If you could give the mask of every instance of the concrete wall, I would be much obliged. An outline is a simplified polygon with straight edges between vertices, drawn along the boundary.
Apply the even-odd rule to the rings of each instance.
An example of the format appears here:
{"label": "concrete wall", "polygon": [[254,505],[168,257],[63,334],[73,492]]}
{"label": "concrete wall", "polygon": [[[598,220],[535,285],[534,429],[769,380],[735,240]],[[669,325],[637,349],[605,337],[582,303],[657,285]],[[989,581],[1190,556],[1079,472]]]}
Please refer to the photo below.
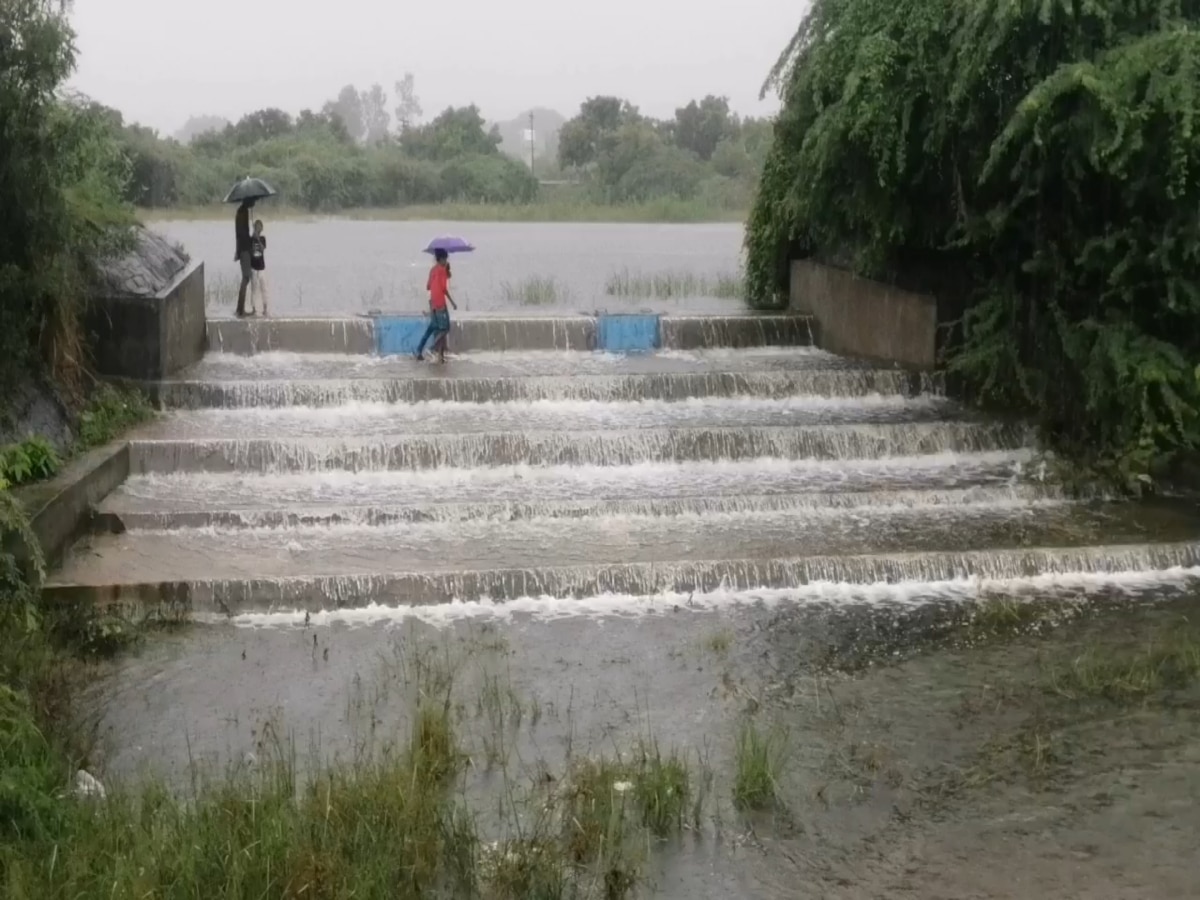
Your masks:
{"label": "concrete wall", "polygon": [[[68,546],[90,528],[90,510],[128,477],[130,466],[130,456],[127,442],[120,441],[94,450],[73,461],[55,477],[48,481],[14,490],[14,494],[29,516],[32,530],[38,541],[47,566],[56,564]],[[25,558],[24,549],[13,544],[12,548]]]}
{"label": "concrete wall", "polygon": [[931,296],[916,294],[856,276],[852,273],[808,260],[791,262],[790,303],[792,310],[809,314],[814,318],[816,343],[823,349],[840,354],[924,369],[936,367],[937,301]]}
{"label": "concrete wall", "polygon": [[169,377],[199,360],[205,351],[205,298],[203,263],[194,263],[183,270],[171,284],[153,296],[121,296],[93,298],[89,303],[85,320],[94,366],[99,373],[106,376],[151,380]]}

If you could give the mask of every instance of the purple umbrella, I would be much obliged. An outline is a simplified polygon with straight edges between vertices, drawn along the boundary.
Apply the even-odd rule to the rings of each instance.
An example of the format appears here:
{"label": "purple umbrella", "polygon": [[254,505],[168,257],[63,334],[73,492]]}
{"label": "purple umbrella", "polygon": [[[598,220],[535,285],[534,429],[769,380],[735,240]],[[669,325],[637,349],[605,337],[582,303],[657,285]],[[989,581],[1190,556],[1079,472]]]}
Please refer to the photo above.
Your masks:
{"label": "purple umbrella", "polygon": [[425,249],[424,252],[432,254],[438,250],[442,250],[449,254],[471,252],[476,248],[462,238],[450,236],[435,237]]}

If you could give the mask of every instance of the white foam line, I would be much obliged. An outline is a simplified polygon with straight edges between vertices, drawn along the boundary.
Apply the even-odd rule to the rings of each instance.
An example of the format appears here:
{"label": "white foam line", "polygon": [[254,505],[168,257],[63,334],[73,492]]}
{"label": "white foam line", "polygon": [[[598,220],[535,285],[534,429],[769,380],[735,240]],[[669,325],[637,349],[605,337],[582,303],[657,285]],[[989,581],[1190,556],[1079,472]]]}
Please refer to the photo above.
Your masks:
{"label": "white foam line", "polygon": [[[800,525],[809,520],[848,519],[895,516],[918,516],[934,512],[941,514],[954,513],[965,518],[973,514],[1028,512],[1070,506],[1077,502],[1066,498],[1024,498],[1014,497],[958,502],[897,503],[853,506],[802,506],[787,508],[682,511],[668,515],[645,512],[610,512],[599,510],[586,517],[571,517],[560,526],[592,524],[598,529],[659,523],[666,529],[676,529],[685,524],[724,525],[752,521],[761,527],[774,523],[795,522]],[[129,527],[127,534],[207,535],[212,536],[280,533],[294,539],[321,537],[349,537],[355,535],[393,535],[418,534],[430,539],[439,532],[461,534],[474,528],[493,529],[497,522],[490,518],[469,518],[390,522],[381,525],[360,521],[251,527],[218,525],[151,527]],[[563,521],[562,516],[533,514],[518,521],[506,523],[505,527],[512,530],[546,525],[546,520]]]}
{"label": "white foam line", "polygon": [[671,418],[682,410],[710,412],[732,410],[741,413],[803,411],[808,412],[891,409],[930,410],[950,405],[950,400],[930,394],[910,396],[876,394],[850,397],[828,397],[817,395],[799,395],[782,398],[765,398],[746,396],[691,398],[677,401],[658,399],[615,400],[611,401],[546,399],[505,401],[491,401],[483,403],[436,400],[401,403],[351,400],[341,404],[276,407],[260,406],[172,411],[162,418],[164,422],[249,421],[256,423],[296,421],[327,421],[334,425],[344,419],[354,423],[364,418],[399,419],[423,418],[456,413],[477,417],[500,411],[516,415],[532,413],[567,415],[621,414],[625,410],[660,412]]}
{"label": "white foam line", "polygon": [[584,482],[592,480],[627,482],[636,479],[659,479],[665,476],[684,476],[697,479],[715,475],[734,476],[817,472],[876,471],[932,471],[959,466],[991,466],[1009,464],[1019,467],[1037,458],[1036,451],[1026,448],[1012,451],[958,452],[948,451],[921,455],[855,459],[811,459],[793,460],[771,457],[742,460],[701,460],[678,462],[644,462],[621,466],[519,465],[462,468],[446,467],[425,470],[333,471],[254,473],[201,473],[189,472],[155,473],[130,476],[125,485],[149,488],[162,484],[186,483],[223,491],[230,482],[249,482],[264,489],[300,483],[338,485],[391,485],[447,483],[503,483],[515,480]]}
{"label": "white foam line", "polygon": [[232,617],[196,616],[197,622],[232,623],[238,627],[257,628],[345,625],[362,626],[413,620],[444,627],[458,621],[481,618],[507,619],[524,614],[540,621],[574,617],[634,617],[666,611],[707,611],[761,604],[767,606],[825,604],[834,606],[855,604],[919,606],[934,602],[968,602],[995,594],[1027,602],[1058,593],[1091,593],[1114,588],[1132,599],[1145,592],[1166,588],[1185,588],[1200,582],[1200,567],[1176,567],[1164,570],[1103,573],[1049,574],[1019,579],[964,579],[935,582],[878,583],[867,585],[828,582],[814,583],[800,588],[747,591],[720,591],[690,594],[671,592],[649,595],[604,594],[579,600],[541,596],[498,602],[485,598],[429,606],[389,607],[376,605],[308,613],[300,611],[243,614]]}

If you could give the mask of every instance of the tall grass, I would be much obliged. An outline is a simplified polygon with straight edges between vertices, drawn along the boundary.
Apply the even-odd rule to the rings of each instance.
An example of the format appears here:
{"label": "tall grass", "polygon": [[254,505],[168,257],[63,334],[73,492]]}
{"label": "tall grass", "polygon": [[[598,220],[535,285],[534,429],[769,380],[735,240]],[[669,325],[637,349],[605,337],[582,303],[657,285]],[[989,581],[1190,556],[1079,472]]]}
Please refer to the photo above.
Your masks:
{"label": "tall grass", "polygon": [[744,281],[740,273],[723,273],[713,276],[699,275],[695,273],[669,271],[650,273],[634,273],[626,269],[612,275],[606,280],[605,291],[609,296],[642,299],[676,299],[696,297],[709,297],[739,299],[745,296]]}
{"label": "tall grass", "polygon": [[503,281],[500,285],[500,296],[507,305],[535,306],[544,306],[561,305],[573,300],[574,296],[568,285],[551,276],[531,276],[516,282]]}
{"label": "tall grass", "polygon": [[[681,755],[663,753],[649,740],[627,757],[575,760],[559,779],[535,777],[523,786],[505,769],[499,822],[489,813],[489,835],[462,798],[471,766],[458,730],[466,709],[456,698],[454,664],[433,653],[414,653],[406,663],[416,680],[408,733],[372,752],[355,752],[349,761],[299,765],[293,742],[277,739],[274,727],[260,745],[260,760],[240,765],[215,778],[197,778],[182,798],[158,782],[111,789],[105,799],[79,799],[61,794],[62,764],[13,695],[0,690],[0,831],[0,877],[8,900],[64,900],[85,897],[127,898],[266,897],[295,898],[385,897],[406,900],[428,897],[488,897],[496,900],[624,898],[637,887],[650,842],[679,834],[692,792],[690,769]],[[521,724],[510,710],[521,701],[497,681],[485,684],[484,713],[494,699],[502,713],[501,728]],[[524,791],[531,799],[519,802],[510,799]]]}
{"label": "tall grass", "polygon": [[733,790],[734,803],[739,809],[760,810],[780,802],[780,780],[788,764],[790,753],[790,739],[786,732],[778,728],[762,731],[753,720],[746,719],[740,727],[735,748],[735,776]]}

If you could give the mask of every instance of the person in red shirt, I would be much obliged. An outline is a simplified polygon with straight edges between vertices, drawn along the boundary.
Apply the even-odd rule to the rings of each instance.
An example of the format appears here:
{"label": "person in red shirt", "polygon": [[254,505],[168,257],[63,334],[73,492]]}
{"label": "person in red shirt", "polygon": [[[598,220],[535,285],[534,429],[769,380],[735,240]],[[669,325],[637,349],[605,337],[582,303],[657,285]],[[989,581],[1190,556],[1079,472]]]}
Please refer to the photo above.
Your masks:
{"label": "person in red shirt", "polygon": [[416,359],[424,360],[424,348],[429,339],[434,336],[433,350],[438,353],[440,362],[445,362],[446,345],[450,324],[447,302],[457,311],[457,307],[449,291],[450,269],[447,253],[440,249],[435,251],[435,265],[431,268],[427,281],[430,309],[430,323],[419,344],[416,353]]}

